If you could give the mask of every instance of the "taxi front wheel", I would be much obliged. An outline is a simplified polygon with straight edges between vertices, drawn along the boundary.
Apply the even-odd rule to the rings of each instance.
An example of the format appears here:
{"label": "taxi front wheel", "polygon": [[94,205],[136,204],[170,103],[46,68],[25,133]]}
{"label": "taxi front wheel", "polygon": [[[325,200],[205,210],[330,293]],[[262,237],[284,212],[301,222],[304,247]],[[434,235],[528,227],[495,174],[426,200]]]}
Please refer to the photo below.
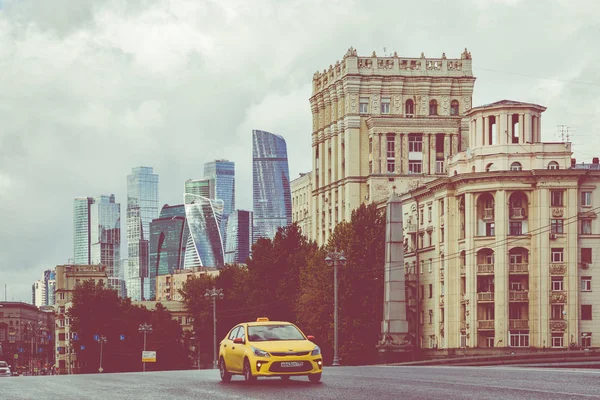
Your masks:
{"label": "taxi front wheel", "polygon": [[311,383],[319,383],[321,379],[321,373],[317,373],[319,374],[314,374],[308,375],[308,378]]}
{"label": "taxi front wheel", "polygon": [[246,382],[252,382],[256,380],[256,376],[253,375],[252,372],[250,364],[247,358],[244,361],[244,366],[243,370],[244,374],[244,378]]}

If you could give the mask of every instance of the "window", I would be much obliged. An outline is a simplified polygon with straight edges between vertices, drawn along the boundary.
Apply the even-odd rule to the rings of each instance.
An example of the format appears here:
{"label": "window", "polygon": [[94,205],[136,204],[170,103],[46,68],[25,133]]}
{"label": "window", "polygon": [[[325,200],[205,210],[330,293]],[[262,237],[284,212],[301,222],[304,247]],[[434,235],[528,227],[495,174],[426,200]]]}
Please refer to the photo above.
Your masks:
{"label": "window", "polygon": [[520,306],[514,305],[510,305],[509,308],[509,319],[522,319],[522,310]]}
{"label": "window", "polygon": [[433,310],[429,310],[429,324],[432,324],[433,322]]}
{"label": "window", "polygon": [[361,97],[359,101],[359,113],[362,114],[367,114],[368,112],[369,98],[365,97]]}
{"label": "window", "polygon": [[466,348],[467,344],[467,338],[466,334],[461,334],[460,339],[460,347],[462,348]]}
{"label": "window", "polygon": [[421,311],[420,314],[420,324],[424,324],[424,311]]}
{"label": "window", "polygon": [[433,263],[432,259],[429,259],[428,264],[428,272],[432,272],[433,270]]}
{"label": "window", "polygon": [[510,167],[510,170],[513,171],[521,171],[522,169],[522,165],[518,162],[513,162]]}
{"label": "window", "polygon": [[548,164],[548,169],[553,170],[557,170],[559,169],[559,165],[558,163],[553,161]]}
{"label": "window", "polygon": [[592,220],[588,218],[584,218],[586,219],[581,219],[581,234],[592,234]]}
{"label": "window", "polygon": [[591,264],[592,262],[592,248],[581,248],[581,262],[584,263]]}
{"label": "window", "polygon": [[564,280],[562,276],[553,276],[551,279],[551,290],[554,291],[563,291],[563,284]]}
{"label": "window", "polygon": [[435,100],[431,100],[429,103],[429,115],[436,115],[438,114],[437,107],[437,101]]}
{"label": "window", "polygon": [[494,236],[495,234],[495,224],[493,223],[486,223],[486,236]]}
{"label": "window", "polygon": [[407,117],[412,117],[414,114],[414,102],[412,99],[408,99],[405,104],[405,113]]}
{"label": "window", "polygon": [[563,341],[564,343],[564,334],[562,333],[552,333],[552,347],[562,347],[564,346]]}
{"label": "window", "polygon": [[373,162],[371,161],[369,161],[369,174],[372,174],[373,172]]}
{"label": "window", "polygon": [[387,159],[387,172],[390,173],[394,173],[395,171],[395,161]]}
{"label": "window", "polygon": [[386,153],[387,161],[387,172],[390,173],[394,173],[395,171],[395,136],[392,134],[387,136],[387,149]]}
{"label": "window", "polygon": [[454,116],[459,114],[459,102],[456,100],[452,100],[450,108],[450,115],[452,115]]}
{"label": "window", "polygon": [[552,219],[551,222],[551,233],[557,234],[561,234],[564,233],[564,224],[562,219]]}
{"label": "window", "polygon": [[521,254],[510,254],[509,257],[509,263],[512,264],[519,264],[523,263],[523,255]]}
{"label": "window", "polygon": [[582,332],[581,345],[581,346],[585,348],[587,347],[591,347],[592,343],[591,338],[592,340],[592,333],[590,332],[584,332],[583,334]]}
{"label": "window", "polygon": [[440,242],[443,243],[444,241],[444,228],[440,228]]}
{"label": "window", "polygon": [[563,191],[561,190],[551,190],[551,206],[563,206]]}
{"label": "window", "polygon": [[510,222],[509,225],[509,235],[522,235],[522,222],[518,221],[520,222]]}
{"label": "window", "polygon": [[592,305],[581,305],[581,320],[592,320]]}
{"label": "window", "polygon": [[381,102],[381,114],[389,114],[390,112],[390,98],[388,97],[382,97]]}
{"label": "window", "polygon": [[511,331],[509,336],[510,342],[510,346],[513,347],[529,347],[529,335],[528,331]]}
{"label": "window", "polygon": [[442,199],[439,201],[440,207],[440,215],[444,215],[444,199]]}
{"label": "window", "polygon": [[589,207],[592,205],[591,201],[591,197],[592,193],[588,191],[586,191],[581,193],[581,206],[585,207]]}
{"label": "window", "polygon": [[372,153],[373,151],[373,137],[369,137],[369,153]]}
{"label": "window", "polygon": [[421,226],[422,225],[424,224],[424,211],[422,207],[419,211],[419,217]]}
{"label": "window", "polygon": [[436,171],[434,171],[438,174],[443,174],[444,172],[444,161],[442,160],[436,160]]}
{"label": "window", "polygon": [[432,220],[432,206],[428,206],[428,221],[431,222]]}
{"label": "window", "polygon": [[592,277],[590,276],[582,276],[581,279],[581,291],[591,291],[591,283]]}
{"label": "window", "polygon": [[563,320],[564,318],[564,305],[562,304],[552,304],[551,307],[551,320]]}
{"label": "window", "polygon": [[[428,287],[429,291],[429,298],[432,298],[433,296],[433,285],[431,284],[430,283]],[[432,313],[431,310],[430,313]]]}
{"label": "window", "polygon": [[412,174],[418,174],[422,173],[422,165],[421,161],[419,161],[409,160],[409,173]]}
{"label": "window", "polygon": [[489,172],[493,170],[493,163],[489,163],[491,164],[486,165],[485,170],[487,172]]}
{"label": "window", "polygon": [[523,290],[523,286],[521,282],[517,281],[512,281],[514,282],[510,282],[510,290],[515,291],[521,291]]}
{"label": "window", "polygon": [[409,135],[409,144],[408,142],[409,148],[409,152],[422,152],[422,137],[419,135]]}
{"label": "window", "polygon": [[551,262],[556,263],[563,262],[563,248],[552,248],[551,251]]}

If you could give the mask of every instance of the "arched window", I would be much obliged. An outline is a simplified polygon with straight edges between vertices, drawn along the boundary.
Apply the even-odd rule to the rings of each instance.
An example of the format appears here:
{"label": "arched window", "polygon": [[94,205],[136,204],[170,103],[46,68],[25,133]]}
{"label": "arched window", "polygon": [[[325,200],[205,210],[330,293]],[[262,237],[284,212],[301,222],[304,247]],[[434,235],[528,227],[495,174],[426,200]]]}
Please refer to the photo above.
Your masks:
{"label": "arched window", "polygon": [[405,113],[406,117],[413,117],[414,115],[414,102],[412,99],[408,99],[405,104]]}
{"label": "arched window", "polygon": [[458,100],[452,100],[450,108],[450,115],[456,116],[454,115],[459,115],[459,104]]}
{"label": "arched window", "polygon": [[475,173],[476,171],[475,166],[472,166],[472,173]]}
{"label": "arched window", "polygon": [[493,171],[493,163],[491,163],[487,165],[485,169],[486,173],[487,172]]}
{"label": "arched window", "polygon": [[522,169],[522,165],[518,162],[513,162],[510,167],[510,170],[513,171],[521,171]]}
{"label": "arched window", "polygon": [[435,100],[431,100],[429,104],[429,115],[436,115],[438,114],[437,107],[437,101]]}
{"label": "arched window", "polygon": [[557,162],[553,161],[548,164],[548,169],[554,170],[558,170],[559,168],[559,164]]}

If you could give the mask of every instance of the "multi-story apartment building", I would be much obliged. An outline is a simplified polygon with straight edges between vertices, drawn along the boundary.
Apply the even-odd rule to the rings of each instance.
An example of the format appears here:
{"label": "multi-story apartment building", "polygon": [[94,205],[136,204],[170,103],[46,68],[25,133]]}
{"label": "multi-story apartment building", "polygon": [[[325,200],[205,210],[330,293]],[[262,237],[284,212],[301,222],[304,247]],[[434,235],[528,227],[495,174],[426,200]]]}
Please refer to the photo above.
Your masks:
{"label": "multi-story apartment building", "polygon": [[197,268],[185,269],[180,269],[176,270],[171,273],[157,276],[156,283],[156,302],[173,301],[183,302],[183,297],[180,293],[179,290],[183,289],[184,283],[193,277],[199,277],[203,275],[216,276],[219,274],[219,270],[215,268],[195,267]]}
{"label": "multi-story apartment building", "polygon": [[152,220],[158,217],[159,208],[158,201],[158,175],[153,173],[153,167],[135,167],[127,178],[127,228],[128,250],[128,263],[126,271],[126,295],[133,300],[142,300],[150,295],[150,282],[148,278],[149,258],[149,225]]}
{"label": "multi-story apartment building", "polygon": [[253,130],[253,213],[254,217],[253,242],[261,238],[273,239],[279,228],[290,225],[292,221],[291,214],[291,197],[290,182],[286,142],[282,136],[259,130]]}
{"label": "multi-story apartment building", "polygon": [[392,190],[401,193],[417,180],[425,181],[446,173],[447,158],[466,148],[468,124],[463,124],[462,116],[471,106],[474,81],[471,56],[466,50],[459,59],[447,59],[445,55],[435,58],[405,58],[398,55],[379,57],[373,52],[371,57],[358,56],[355,49],[350,48],[341,61],[314,75],[312,95],[310,99],[313,120],[312,133],[312,152],[313,168],[311,180],[311,230],[304,233],[319,244],[326,242],[337,223],[350,220],[352,211],[362,204],[387,199]]}
{"label": "multi-story apartment building", "polygon": [[55,344],[56,348],[56,367],[60,374],[66,374],[77,373],[79,366],[77,359],[77,349],[72,345],[73,333],[70,329],[70,323],[67,312],[70,307],[74,290],[76,286],[88,280],[92,280],[96,283],[102,281],[106,287],[108,283],[108,274],[105,266],[99,265],[58,265],[55,270],[56,272],[56,302],[55,306],[56,312]]}
{"label": "multi-story apartment building", "polygon": [[312,187],[311,182],[312,174],[310,173],[300,173],[300,176],[291,182],[292,200],[292,220],[298,225],[305,236],[310,236],[312,223],[311,207],[312,201]]}
{"label": "multi-story apartment building", "polygon": [[51,339],[54,328],[54,312],[49,312],[43,307],[39,308],[33,305],[20,302],[0,302],[0,347],[2,351],[2,360],[11,364],[13,371],[24,369],[35,372],[48,367],[54,365],[54,343]]}
{"label": "multi-story apartment building", "polygon": [[541,115],[545,108],[539,105],[512,101],[500,101],[467,110],[464,114],[469,131],[469,148],[449,158],[446,176],[423,184],[401,195],[404,213],[405,265],[410,328],[424,348],[476,348],[509,347],[564,348],[572,345],[600,347],[596,332],[600,332],[600,263],[596,253],[600,251],[600,224],[597,217],[600,206],[600,170],[572,167],[570,143],[541,143]]}

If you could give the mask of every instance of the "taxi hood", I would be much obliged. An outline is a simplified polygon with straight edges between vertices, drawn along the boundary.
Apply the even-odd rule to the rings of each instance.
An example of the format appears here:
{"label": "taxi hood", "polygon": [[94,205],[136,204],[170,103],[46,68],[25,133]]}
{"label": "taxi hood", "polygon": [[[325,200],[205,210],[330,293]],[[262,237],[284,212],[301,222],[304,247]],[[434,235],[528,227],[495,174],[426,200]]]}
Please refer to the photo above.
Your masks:
{"label": "taxi hood", "polygon": [[316,346],[314,343],[308,340],[279,340],[275,341],[249,341],[246,343],[259,349],[269,352],[291,352],[312,351]]}

